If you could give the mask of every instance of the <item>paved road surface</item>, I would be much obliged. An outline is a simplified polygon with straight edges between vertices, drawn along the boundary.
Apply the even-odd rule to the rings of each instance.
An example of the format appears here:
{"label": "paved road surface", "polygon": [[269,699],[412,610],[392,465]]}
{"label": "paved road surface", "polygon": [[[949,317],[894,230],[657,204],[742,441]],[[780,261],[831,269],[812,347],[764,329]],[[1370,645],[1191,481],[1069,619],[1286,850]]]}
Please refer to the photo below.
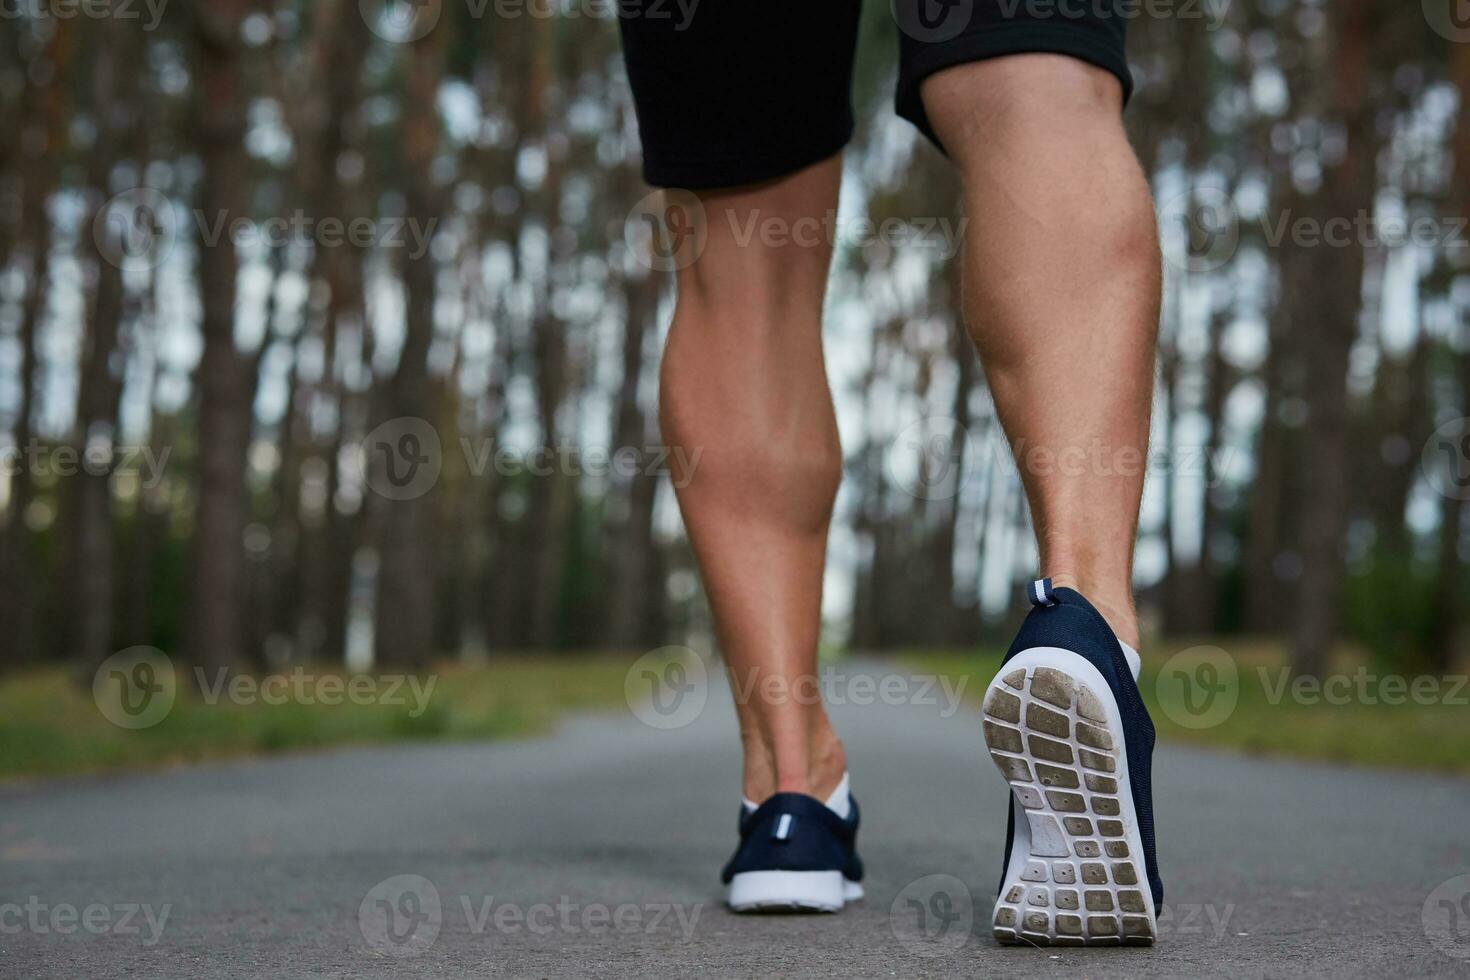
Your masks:
{"label": "paved road surface", "polygon": [[628,714],[572,721],[553,738],[523,742],[366,748],[169,771],[0,786],[0,977],[236,977],[808,975],[817,976],[1301,976],[1470,975],[1470,933],[1453,959],[1427,939],[1424,909],[1458,915],[1458,885],[1431,894],[1440,883],[1470,871],[1470,781],[1241,758],[1165,746],[1155,768],[1167,909],[1154,949],[1039,950],[998,947],[986,930],[1003,840],[1005,793],[981,749],[977,718],[968,708],[945,718],[942,704],[837,708],[866,822],[860,839],[870,871],[867,899],[837,916],[736,918],[721,907],[716,875],[733,842],[737,758],[731,711],[717,695],[696,722],[676,731],[655,731]]}

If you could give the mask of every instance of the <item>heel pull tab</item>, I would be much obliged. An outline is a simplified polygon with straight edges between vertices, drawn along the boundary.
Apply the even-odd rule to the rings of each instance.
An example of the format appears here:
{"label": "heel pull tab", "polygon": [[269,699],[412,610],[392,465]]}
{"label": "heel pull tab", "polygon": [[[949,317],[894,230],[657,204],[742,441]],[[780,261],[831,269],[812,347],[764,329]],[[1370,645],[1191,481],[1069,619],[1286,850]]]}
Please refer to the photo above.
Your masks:
{"label": "heel pull tab", "polygon": [[1058,600],[1050,577],[1033,581],[1028,587],[1027,591],[1029,600],[1035,607],[1048,607],[1058,605]]}
{"label": "heel pull tab", "polygon": [[789,840],[794,819],[793,815],[788,813],[784,813],[779,817],[778,822],[771,839],[778,842],[785,842]]}

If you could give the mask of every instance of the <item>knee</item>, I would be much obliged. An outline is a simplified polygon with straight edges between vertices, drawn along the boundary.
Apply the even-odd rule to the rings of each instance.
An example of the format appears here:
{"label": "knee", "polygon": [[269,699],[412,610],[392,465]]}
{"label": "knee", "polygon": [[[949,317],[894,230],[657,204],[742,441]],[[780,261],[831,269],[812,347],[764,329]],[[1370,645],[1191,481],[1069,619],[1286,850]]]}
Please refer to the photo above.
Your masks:
{"label": "knee", "polygon": [[819,316],[836,233],[836,190],[840,174],[840,161],[836,156],[774,183],[713,191],[698,195],[702,242],[697,259],[678,272],[678,290],[681,306],[697,306],[716,312],[740,311],[749,319]]}
{"label": "knee", "polygon": [[760,331],[763,326],[786,331],[818,328],[831,253],[825,221],[818,216],[785,214],[767,210],[742,211],[713,205],[706,212],[713,231],[701,257],[677,276],[677,309],[715,326],[722,322],[739,322],[741,331]]}
{"label": "knee", "polygon": [[1071,56],[1036,53],[1003,57],[956,66],[931,75],[923,84],[922,97],[927,115],[949,154],[962,164],[974,152],[996,144],[995,140],[1029,132],[1095,140],[1103,130],[1123,136],[1121,119],[1123,91],[1120,81],[1110,72]]}

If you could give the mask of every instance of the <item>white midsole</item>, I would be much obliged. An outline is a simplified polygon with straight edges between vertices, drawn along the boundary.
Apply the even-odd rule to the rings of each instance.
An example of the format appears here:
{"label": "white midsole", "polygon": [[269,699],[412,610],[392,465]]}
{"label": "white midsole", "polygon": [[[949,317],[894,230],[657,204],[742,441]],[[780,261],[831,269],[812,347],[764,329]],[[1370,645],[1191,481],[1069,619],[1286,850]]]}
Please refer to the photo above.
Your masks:
{"label": "white midsole", "polygon": [[752,871],[735,874],[729,886],[728,904],[735,911],[788,908],[818,911],[838,911],[845,902],[860,899],[864,893],[860,883],[845,880],[841,871]]}

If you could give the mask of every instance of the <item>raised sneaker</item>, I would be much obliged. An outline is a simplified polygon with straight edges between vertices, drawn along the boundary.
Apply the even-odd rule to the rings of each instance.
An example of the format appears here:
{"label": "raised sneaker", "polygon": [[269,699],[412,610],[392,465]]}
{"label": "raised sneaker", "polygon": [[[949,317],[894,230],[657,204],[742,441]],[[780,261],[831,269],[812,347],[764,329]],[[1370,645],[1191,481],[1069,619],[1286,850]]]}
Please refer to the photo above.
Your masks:
{"label": "raised sneaker", "polygon": [[985,694],[983,727],[986,746],[1012,793],[1004,871],[992,922],[993,934],[1001,943],[1035,945],[1151,945],[1158,935],[1157,914],[1164,896],[1156,862],[1150,779],[1155,732],[1137,689],[1139,654],[1120,642],[1101,614],[1077,591],[1054,587],[1049,579],[1033,582],[1028,591],[1033,608]]}

